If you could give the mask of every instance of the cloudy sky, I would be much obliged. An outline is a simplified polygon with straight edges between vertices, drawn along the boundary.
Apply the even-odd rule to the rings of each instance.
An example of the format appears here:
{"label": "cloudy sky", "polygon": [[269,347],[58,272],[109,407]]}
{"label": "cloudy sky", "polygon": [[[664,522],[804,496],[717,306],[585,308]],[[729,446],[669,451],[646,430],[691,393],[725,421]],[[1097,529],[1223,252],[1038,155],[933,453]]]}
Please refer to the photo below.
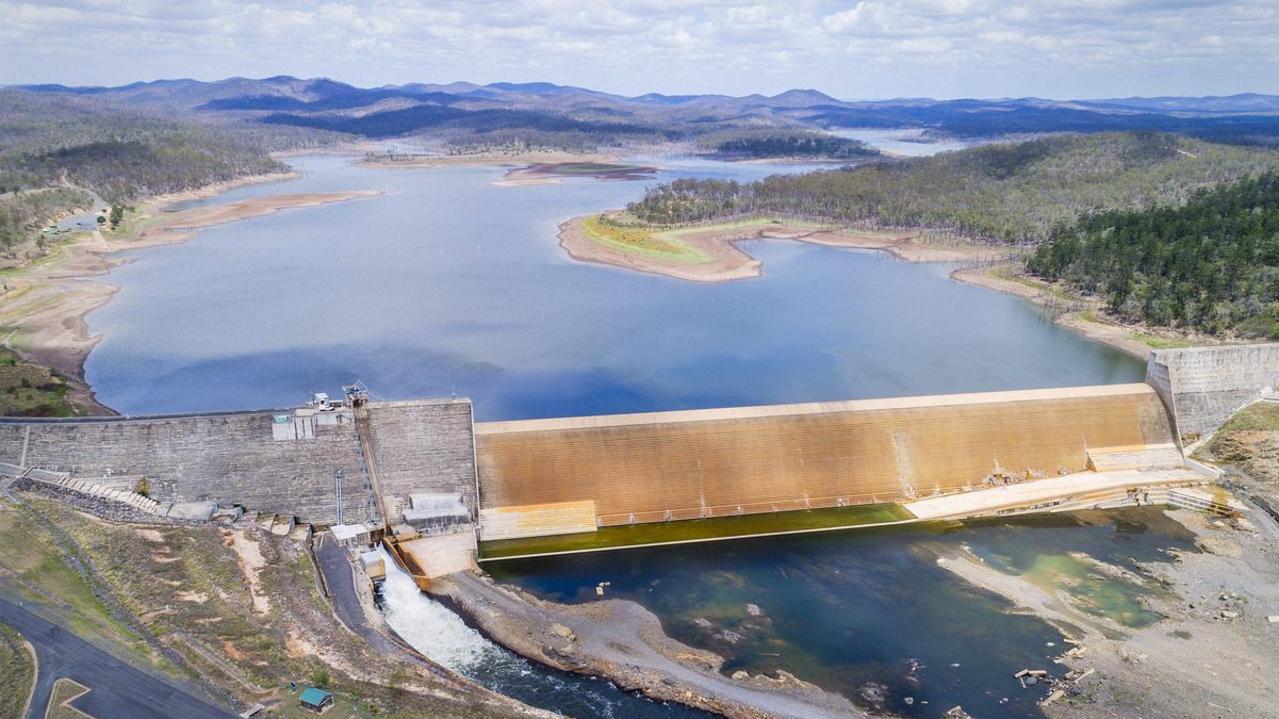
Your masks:
{"label": "cloudy sky", "polygon": [[1220,2],[1213,0],[926,0],[838,2],[829,0],[784,0],[672,2],[665,0],[382,0],[339,2],[208,0],[0,0],[0,83],[122,84],[140,79],[277,75],[323,76],[366,86],[417,81],[552,81],[627,94],[717,92],[741,94],[811,86],[841,98],[1038,96],[1062,98],[1171,94],[1279,93],[1279,0]]}

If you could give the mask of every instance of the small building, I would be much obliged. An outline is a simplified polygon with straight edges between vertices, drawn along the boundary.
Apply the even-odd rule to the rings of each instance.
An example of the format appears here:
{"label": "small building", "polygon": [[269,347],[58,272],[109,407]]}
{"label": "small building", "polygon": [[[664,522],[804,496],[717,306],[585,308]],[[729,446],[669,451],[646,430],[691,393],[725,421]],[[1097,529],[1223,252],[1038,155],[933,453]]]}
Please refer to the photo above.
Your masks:
{"label": "small building", "polygon": [[331,533],[340,546],[349,548],[366,547],[371,543],[370,528],[363,524],[337,524],[330,528]]}
{"label": "small building", "polygon": [[386,577],[385,563],[382,554],[376,551],[368,551],[360,554],[360,560],[365,571],[370,580],[375,583],[384,581]]}
{"label": "small building", "polygon": [[334,697],[332,693],[328,691],[313,687],[308,687],[302,691],[299,697],[299,703],[302,707],[317,713],[322,713],[334,704]]}

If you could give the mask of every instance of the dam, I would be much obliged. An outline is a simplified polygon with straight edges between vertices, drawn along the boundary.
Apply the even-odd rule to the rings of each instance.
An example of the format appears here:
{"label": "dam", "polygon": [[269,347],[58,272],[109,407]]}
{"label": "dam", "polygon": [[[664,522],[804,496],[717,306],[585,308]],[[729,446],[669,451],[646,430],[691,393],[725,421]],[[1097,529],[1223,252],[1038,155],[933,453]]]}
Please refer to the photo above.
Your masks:
{"label": "dam", "polygon": [[[1279,382],[1279,344],[1155,351],[1145,383],[567,418],[475,423],[470,400],[458,398],[328,404],[271,410],[137,417],[0,420],[0,473],[56,482],[74,491],[89,491],[174,516],[207,516],[220,507],[236,507],[314,525],[362,525],[375,531],[396,526],[437,538],[418,548],[423,555],[452,555],[425,573],[453,570],[508,542],[504,556],[607,547],[630,528],[685,528],[699,522],[714,537],[819,529],[1017,510],[1098,499],[1146,486],[1174,487],[1204,482],[1204,469],[1182,458],[1182,441],[1208,432],[1242,404],[1272,394]],[[621,545],[678,541],[659,533],[617,541]],[[973,495],[997,499],[972,507]]]}

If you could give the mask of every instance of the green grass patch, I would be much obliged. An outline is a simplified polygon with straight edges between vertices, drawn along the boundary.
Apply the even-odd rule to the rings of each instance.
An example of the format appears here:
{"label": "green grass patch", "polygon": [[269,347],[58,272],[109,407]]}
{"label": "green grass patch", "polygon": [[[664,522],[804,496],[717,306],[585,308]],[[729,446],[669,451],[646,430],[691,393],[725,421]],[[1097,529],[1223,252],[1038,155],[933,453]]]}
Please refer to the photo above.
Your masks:
{"label": "green grass patch", "polygon": [[885,503],[819,509],[733,516],[703,519],[604,527],[595,532],[554,536],[490,541],[480,543],[481,559],[503,559],[539,554],[558,553],[686,541],[717,539],[765,534],[836,529],[907,520],[914,517],[898,503]]}
{"label": "green grass patch", "polygon": [[600,215],[592,215],[582,220],[582,228],[589,238],[599,243],[615,247],[627,252],[659,257],[679,262],[696,263],[707,262],[710,258],[699,250],[676,240],[667,238],[665,233],[643,226],[631,226],[613,222]]}
{"label": "green grass patch", "polygon": [[1247,431],[1279,431],[1279,403],[1269,402],[1258,402],[1233,415],[1222,427],[1218,432]]}
{"label": "green grass patch", "polygon": [[73,415],[73,409],[67,398],[69,387],[64,379],[46,367],[23,360],[11,349],[0,347],[0,414],[7,416],[65,417]]}
{"label": "green grass patch", "polygon": [[20,717],[34,682],[34,663],[22,637],[17,631],[0,623],[0,717]]}
{"label": "green grass patch", "polygon": [[1196,343],[1188,339],[1169,336],[1165,336],[1143,332],[1135,332],[1134,337],[1153,349],[1168,349],[1192,347],[1196,346]]}

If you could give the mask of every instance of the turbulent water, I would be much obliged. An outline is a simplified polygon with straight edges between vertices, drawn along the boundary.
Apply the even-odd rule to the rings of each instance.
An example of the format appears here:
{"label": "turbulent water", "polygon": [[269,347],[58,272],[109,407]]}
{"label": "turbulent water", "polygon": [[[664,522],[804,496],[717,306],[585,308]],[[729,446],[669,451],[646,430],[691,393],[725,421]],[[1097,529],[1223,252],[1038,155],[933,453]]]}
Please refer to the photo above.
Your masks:
{"label": "turbulent water", "polygon": [[450,610],[419,591],[411,577],[398,568],[390,556],[383,552],[388,574],[384,585],[385,617],[389,625],[409,644],[439,664],[473,679],[487,687],[535,706],[547,708],[577,719],[650,719],[708,719],[711,715],[679,706],[656,702],[626,693],[605,681],[572,675],[541,667],[490,642]]}

